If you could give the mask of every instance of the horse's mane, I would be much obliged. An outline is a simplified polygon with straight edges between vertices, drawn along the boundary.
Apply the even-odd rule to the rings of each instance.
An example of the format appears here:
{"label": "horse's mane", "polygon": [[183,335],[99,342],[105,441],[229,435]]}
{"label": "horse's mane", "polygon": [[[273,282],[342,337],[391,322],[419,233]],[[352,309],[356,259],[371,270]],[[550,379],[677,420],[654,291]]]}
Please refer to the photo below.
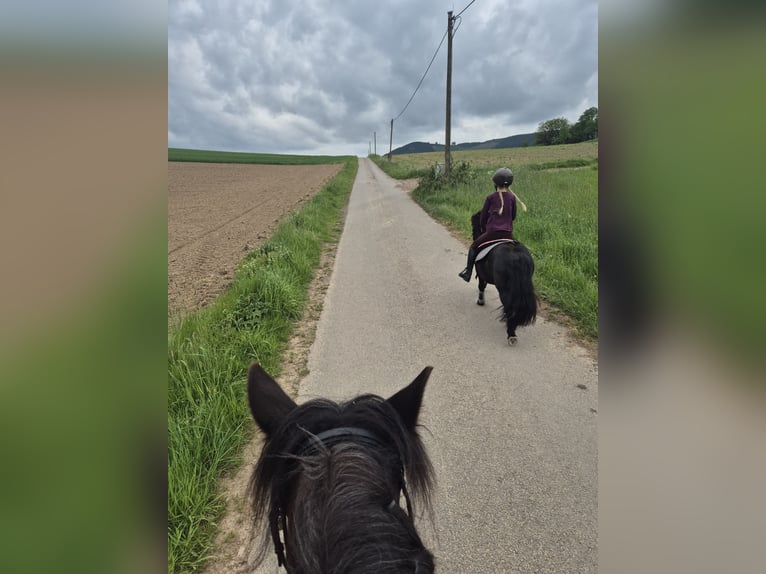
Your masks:
{"label": "horse's mane", "polygon": [[481,234],[480,220],[481,214],[481,210],[472,215],[471,219],[473,240],[475,241]]}
{"label": "horse's mane", "polygon": [[[433,485],[433,470],[420,437],[406,429],[393,407],[382,398],[374,395],[363,395],[351,401],[338,403],[324,399],[310,401],[294,409],[265,443],[252,477],[250,485],[256,522],[264,526],[265,533],[259,560],[271,546],[270,523],[277,515],[286,516],[287,536],[302,535],[300,543],[286,547],[291,572],[364,572],[363,567],[369,567],[371,572],[403,572],[407,563],[414,573],[416,561],[421,564],[423,573],[433,570],[432,556],[422,545],[411,518],[398,505],[399,490],[403,477],[414,504],[431,513],[430,495]],[[324,445],[315,438],[319,433],[341,427],[361,428],[379,439],[380,448],[373,448],[351,440],[331,445]]]}

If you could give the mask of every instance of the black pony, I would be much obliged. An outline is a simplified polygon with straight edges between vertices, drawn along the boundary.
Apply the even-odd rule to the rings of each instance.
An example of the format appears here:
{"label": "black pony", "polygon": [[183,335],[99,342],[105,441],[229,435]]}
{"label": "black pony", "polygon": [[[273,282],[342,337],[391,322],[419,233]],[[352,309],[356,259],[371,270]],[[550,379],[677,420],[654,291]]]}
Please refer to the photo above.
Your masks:
{"label": "black pony", "polygon": [[[534,262],[528,250],[521,242],[515,240],[512,242],[500,243],[484,257],[474,263],[479,281],[479,293],[477,305],[485,305],[484,292],[487,284],[495,284],[502,304],[502,320],[506,322],[507,337],[509,345],[517,344],[516,327],[527,326],[535,321],[537,310],[537,298],[532,280],[534,269]],[[480,220],[481,212],[477,212],[471,218],[473,237],[474,241],[481,235]]]}
{"label": "black pony", "polygon": [[[412,502],[422,503],[430,515],[430,495],[433,485],[433,469],[416,429],[424,388],[433,368],[427,367],[408,385],[386,400],[376,395],[363,395],[342,404],[319,398],[298,406],[258,364],[252,364],[248,373],[248,399],[254,419],[267,438],[252,476],[250,485],[255,519],[266,527],[258,561],[262,561],[271,539],[280,565],[290,574],[333,574],[392,573],[428,574],[434,571],[433,556],[424,546],[415,528]],[[405,507],[399,505],[403,496]]]}

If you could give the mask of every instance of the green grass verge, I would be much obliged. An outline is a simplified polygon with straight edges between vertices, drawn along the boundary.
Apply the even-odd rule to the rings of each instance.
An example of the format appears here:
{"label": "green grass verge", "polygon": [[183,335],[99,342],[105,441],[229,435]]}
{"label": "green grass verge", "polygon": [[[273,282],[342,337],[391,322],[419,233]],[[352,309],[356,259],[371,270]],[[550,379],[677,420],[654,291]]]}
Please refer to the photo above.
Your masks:
{"label": "green grass verge", "polygon": [[414,163],[410,161],[398,161],[400,156],[394,156],[394,160],[390,161],[384,156],[372,155],[368,157],[386,173],[390,176],[397,179],[403,179],[418,178],[424,176],[433,170],[436,162],[432,164],[418,162]]}
{"label": "green grass verge", "polygon": [[529,210],[517,216],[517,237],[530,248],[536,263],[535,282],[538,293],[547,301],[570,316],[584,335],[598,338],[598,173],[596,169],[582,169],[547,171],[528,170],[521,167],[513,188],[520,193]]}
{"label": "green grass verge", "polygon": [[[598,173],[597,142],[564,146],[551,146],[519,149],[517,158],[509,157],[513,150],[485,150],[477,161],[478,166],[462,161],[454,162],[450,182],[434,176],[433,170],[426,170],[412,197],[433,217],[454,230],[468,241],[471,237],[470,216],[482,207],[484,199],[493,189],[490,176],[496,167],[511,166],[515,175],[513,188],[528,207],[528,212],[519,211],[515,224],[515,235],[528,246],[535,260],[535,286],[541,297],[571,318],[580,333],[598,339]],[[393,157],[398,171],[415,170],[424,165],[424,159],[416,156],[432,154],[411,154]],[[396,174],[385,158],[373,158],[387,173]],[[565,157],[568,151],[573,157]]]}
{"label": "green grass verge", "polygon": [[210,550],[224,504],[217,486],[222,473],[234,469],[240,461],[241,449],[250,437],[250,417],[246,402],[246,372],[250,362],[257,361],[272,374],[279,375],[281,357],[294,323],[302,316],[308,289],[325,243],[338,240],[341,228],[338,224],[352,188],[358,165],[356,158],[347,158],[342,171],[303,207],[280,224],[269,242],[249,254],[239,266],[229,289],[210,306],[188,316],[170,328],[168,336],[168,571],[174,573],[196,572]]}
{"label": "green grass verge", "polygon": [[228,152],[174,148],[168,148],[168,161],[185,162],[233,163],[271,164],[282,165],[313,165],[337,163],[349,160],[351,156],[310,156],[275,154]]}

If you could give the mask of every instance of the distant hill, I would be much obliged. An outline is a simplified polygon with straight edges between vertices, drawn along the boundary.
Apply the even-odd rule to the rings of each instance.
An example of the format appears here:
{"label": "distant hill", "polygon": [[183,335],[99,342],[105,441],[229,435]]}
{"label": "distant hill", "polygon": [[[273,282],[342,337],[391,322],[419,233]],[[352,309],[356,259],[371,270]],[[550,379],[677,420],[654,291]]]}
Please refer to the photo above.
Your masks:
{"label": "distant hill", "polygon": [[[521,147],[528,145],[534,145],[536,138],[536,133],[530,133],[528,134],[522,134],[480,142],[474,142],[462,143],[450,146],[451,151],[495,149]],[[439,152],[444,151],[444,145],[422,142],[412,142],[393,150],[391,154],[406,154],[430,152]]]}

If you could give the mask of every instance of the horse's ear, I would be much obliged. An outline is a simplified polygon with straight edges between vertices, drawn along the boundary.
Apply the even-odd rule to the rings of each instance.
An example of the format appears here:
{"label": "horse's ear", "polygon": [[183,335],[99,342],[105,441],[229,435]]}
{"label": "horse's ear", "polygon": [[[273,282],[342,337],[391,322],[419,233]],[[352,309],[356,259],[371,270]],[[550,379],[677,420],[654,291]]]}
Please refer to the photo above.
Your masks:
{"label": "horse's ear", "polygon": [[248,399],[251,412],[256,423],[267,436],[271,436],[285,416],[297,406],[296,404],[266,372],[258,364],[254,363],[250,366],[248,373]]}
{"label": "horse's ear", "polygon": [[407,386],[396,393],[387,400],[392,405],[399,415],[408,430],[413,431],[415,428],[422,402],[423,395],[426,383],[432,371],[433,367],[428,366]]}

